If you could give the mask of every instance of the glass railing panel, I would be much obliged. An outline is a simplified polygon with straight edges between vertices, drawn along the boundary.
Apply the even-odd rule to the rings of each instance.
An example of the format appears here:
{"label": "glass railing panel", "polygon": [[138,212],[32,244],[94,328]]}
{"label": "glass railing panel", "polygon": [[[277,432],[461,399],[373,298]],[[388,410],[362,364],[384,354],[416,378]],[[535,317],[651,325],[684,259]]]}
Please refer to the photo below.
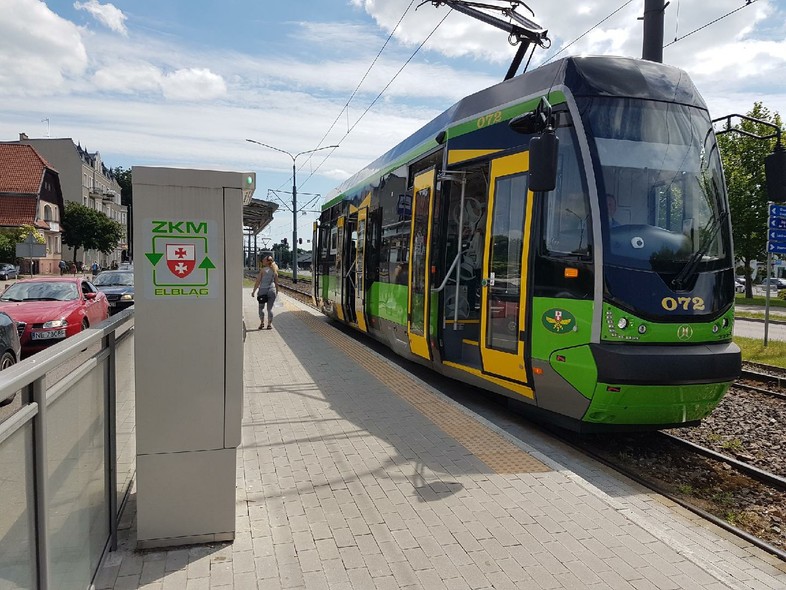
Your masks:
{"label": "glass railing panel", "polygon": [[108,360],[103,360],[85,374],[65,392],[50,403],[47,409],[47,450],[49,485],[50,578],[60,588],[87,588],[97,566],[109,534],[105,466],[105,419],[104,386]]}
{"label": "glass railing panel", "polygon": [[36,577],[34,499],[33,490],[33,450],[32,425],[27,423],[4,440],[0,439],[0,590],[18,590],[35,588],[37,584]]}

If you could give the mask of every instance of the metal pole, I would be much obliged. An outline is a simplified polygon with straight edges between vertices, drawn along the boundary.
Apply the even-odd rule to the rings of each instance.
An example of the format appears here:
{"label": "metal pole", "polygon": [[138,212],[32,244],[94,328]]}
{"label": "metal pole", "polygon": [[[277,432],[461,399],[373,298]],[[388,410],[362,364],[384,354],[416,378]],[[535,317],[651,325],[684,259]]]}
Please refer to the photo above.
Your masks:
{"label": "metal pole", "polygon": [[[768,343],[769,311],[770,307],[770,289],[772,288],[771,273],[772,254],[769,250],[769,238],[768,241],[768,247],[766,275],[765,311],[764,332],[763,346],[767,347]],[[768,210],[771,210],[772,201],[768,205]],[[772,216],[768,215],[768,230],[769,228],[769,221]]]}
{"label": "metal pole", "polygon": [[[454,297],[454,320],[453,331],[459,330],[458,319],[458,314],[460,298],[460,283],[461,263],[463,244],[463,224],[465,197],[466,174],[462,172],[459,218],[459,227],[458,246],[459,260],[456,269],[456,287]],[[471,283],[467,285],[467,301],[469,302],[470,298],[469,293],[469,289],[472,285]],[[470,244],[473,236],[470,234]]]}
{"label": "metal pole", "polygon": [[663,63],[664,14],[666,5],[664,0],[645,0],[643,20],[643,38],[642,59],[648,60],[659,63]]}
{"label": "metal pole", "polygon": [[298,266],[297,265],[297,202],[296,183],[296,167],[295,162],[296,158],[293,157],[293,176],[292,199],[293,223],[292,263],[293,267],[292,275],[294,284],[296,284],[298,280],[297,275]]}
{"label": "metal pole", "polygon": [[335,149],[340,146],[334,145],[320,147],[310,150],[300,152],[294,155],[289,152],[273,146],[251,139],[246,139],[247,142],[253,143],[288,155],[293,160],[293,177],[292,200],[293,226],[293,240],[292,249],[293,255],[292,259],[293,263],[293,282],[297,284],[297,199],[296,176],[296,158],[302,155],[328,149]]}
{"label": "metal pole", "polygon": [[37,379],[31,384],[32,400],[37,406],[37,413],[33,420],[33,448],[35,484],[34,491],[35,498],[36,548],[36,565],[39,590],[48,590],[50,586],[50,542],[48,526],[49,504],[49,482],[47,450],[47,421],[46,417],[47,407],[47,398],[46,376]]}
{"label": "metal pole", "polygon": [[106,473],[106,480],[109,510],[110,546],[110,551],[116,551],[118,546],[118,530],[119,518],[117,496],[117,426],[116,422],[117,398],[117,357],[116,334],[113,330],[106,338],[106,346],[109,353],[107,364],[105,406],[107,418],[105,461],[107,466]]}

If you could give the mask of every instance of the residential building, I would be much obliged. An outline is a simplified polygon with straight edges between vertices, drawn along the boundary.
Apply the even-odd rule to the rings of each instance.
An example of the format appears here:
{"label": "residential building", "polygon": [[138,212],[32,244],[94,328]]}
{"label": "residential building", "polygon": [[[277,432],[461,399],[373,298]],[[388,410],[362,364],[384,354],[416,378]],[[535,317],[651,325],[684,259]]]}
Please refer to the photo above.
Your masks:
{"label": "residential building", "polygon": [[[0,143],[0,228],[16,228],[25,224],[33,226],[44,235],[46,247],[46,256],[33,260],[33,272],[48,274],[58,272],[62,249],[60,221],[63,213],[64,202],[58,172],[33,146]],[[17,261],[24,272],[30,272],[30,260]]]}
{"label": "residential building", "polygon": [[[75,201],[98,211],[121,224],[124,229],[124,236],[116,250],[106,255],[96,251],[77,251],[77,262],[88,268],[96,260],[103,268],[124,261],[128,248],[128,207],[121,204],[121,188],[111,169],[104,164],[99,152],[90,152],[70,138],[29,138],[25,133],[20,133],[19,141],[14,143],[32,146],[59,171],[64,202]],[[64,245],[63,258],[69,261],[74,259],[72,248]]]}

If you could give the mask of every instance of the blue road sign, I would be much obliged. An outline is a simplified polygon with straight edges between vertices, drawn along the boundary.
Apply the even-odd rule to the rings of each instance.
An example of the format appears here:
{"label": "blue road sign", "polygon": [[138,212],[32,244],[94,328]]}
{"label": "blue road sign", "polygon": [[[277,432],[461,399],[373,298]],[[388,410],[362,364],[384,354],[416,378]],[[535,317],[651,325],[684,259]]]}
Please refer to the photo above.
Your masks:
{"label": "blue road sign", "polygon": [[774,217],[770,219],[770,228],[777,229],[786,229],[786,218]]}
{"label": "blue road sign", "polygon": [[786,253],[786,242],[769,242],[768,245],[768,252],[775,253]]}
{"label": "blue road sign", "polygon": [[771,204],[769,209],[769,213],[770,217],[777,217],[786,218],[786,206],[780,205]]}
{"label": "blue road sign", "polygon": [[786,230],[778,229],[768,231],[768,236],[769,240],[775,242],[786,242]]}

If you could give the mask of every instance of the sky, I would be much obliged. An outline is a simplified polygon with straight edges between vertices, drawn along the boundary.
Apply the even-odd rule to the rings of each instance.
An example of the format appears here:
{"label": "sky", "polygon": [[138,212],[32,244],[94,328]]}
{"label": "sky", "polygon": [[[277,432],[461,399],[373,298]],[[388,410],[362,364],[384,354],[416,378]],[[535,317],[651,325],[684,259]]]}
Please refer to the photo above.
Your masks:
{"label": "sky", "polygon": [[[280,204],[271,224],[260,236],[270,244],[291,236],[295,217],[305,250],[322,200],[333,188],[466,95],[502,81],[515,51],[505,33],[450,9],[415,0],[0,0],[0,141],[17,140],[21,131],[32,137],[69,137],[90,151],[99,151],[106,166],[129,168],[136,165],[257,172],[256,197]],[[756,101],[786,117],[786,0],[670,0],[665,13],[663,61],[687,70],[715,117],[748,112]],[[568,55],[618,55],[641,58],[643,0],[527,0],[534,16],[521,5],[517,11],[548,30],[552,47],[535,51],[528,69]],[[297,157],[297,216],[292,213],[292,156],[249,142],[249,138],[292,154],[317,150]]]}

